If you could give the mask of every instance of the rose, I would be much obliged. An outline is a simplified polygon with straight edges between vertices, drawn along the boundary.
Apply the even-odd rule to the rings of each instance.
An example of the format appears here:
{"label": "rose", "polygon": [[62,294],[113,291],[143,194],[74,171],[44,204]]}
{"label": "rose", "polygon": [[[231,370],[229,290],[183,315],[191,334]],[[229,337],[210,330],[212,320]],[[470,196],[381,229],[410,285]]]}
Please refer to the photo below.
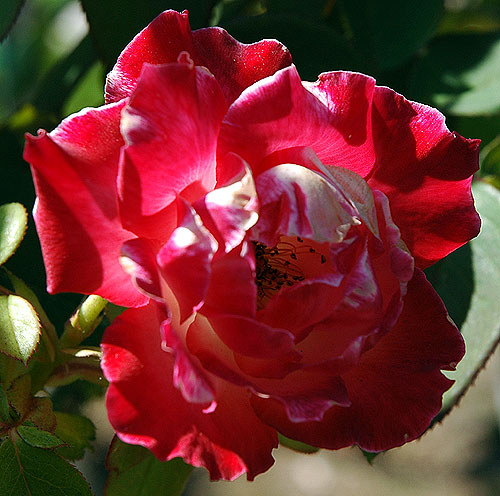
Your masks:
{"label": "rose", "polygon": [[452,384],[440,371],[453,368],[465,352],[463,342],[440,300],[421,271],[477,235],[479,225],[470,190],[471,176],[477,168],[477,142],[449,132],[439,111],[410,101],[361,74],[343,72],[323,73],[316,83],[301,82],[285,48],[274,40],[243,46],[218,27],[190,32],[186,14],[167,11],[156,19],[127,46],[107,80],[106,105],[70,116],[54,132],[28,136],[25,156],[32,166],[38,198],[35,218],[42,245],[50,292],[67,291],[96,294],[129,308],[105,331],[102,367],[110,384],[106,400],[110,420],[121,440],[150,448],[160,460],[177,456],[209,470],[212,478],[232,479],[247,471],[249,479],[271,467],[277,432],[319,447],[334,449],[355,444],[374,452],[398,446],[421,435],[440,409],[442,394]]}

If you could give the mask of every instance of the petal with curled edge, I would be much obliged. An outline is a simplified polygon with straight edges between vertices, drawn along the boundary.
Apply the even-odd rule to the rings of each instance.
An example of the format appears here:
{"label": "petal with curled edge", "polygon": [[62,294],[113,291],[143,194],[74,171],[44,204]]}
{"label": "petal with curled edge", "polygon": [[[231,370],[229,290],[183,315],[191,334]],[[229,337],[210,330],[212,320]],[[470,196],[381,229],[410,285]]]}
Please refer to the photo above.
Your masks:
{"label": "petal with curled edge", "polygon": [[326,411],[334,404],[346,406],[350,404],[343,381],[337,375],[315,371],[292,371],[287,375],[276,380],[271,378],[248,376],[239,370],[234,358],[233,353],[217,336],[212,324],[202,317],[198,316],[189,328],[187,335],[187,344],[189,349],[200,361],[206,370],[219,377],[237,386],[250,389],[254,394],[262,398],[274,398],[284,405],[291,422],[300,422],[314,420],[320,420]]}
{"label": "petal with curled edge", "polygon": [[107,77],[105,91],[106,103],[114,102],[127,97],[133,92],[144,64],[162,64],[176,62],[179,55],[183,50],[192,53],[193,49],[192,40],[187,11],[180,13],[172,10],[168,10],[159,15],[130,42],[120,55],[114,67]]}
{"label": "petal with curled edge", "polygon": [[[227,185],[223,185],[209,192],[193,205],[202,218],[205,225],[220,239],[226,253],[232,250],[242,242],[248,231],[258,221],[258,201],[254,181],[249,166],[239,157],[229,153],[225,160],[225,164],[233,170],[238,170],[238,174],[229,181]],[[227,164],[230,160],[233,164]]]}
{"label": "petal with curled edge", "polygon": [[116,64],[108,76],[105,90],[106,96],[106,103],[115,102],[130,95],[136,86],[143,64],[147,63],[156,65],[175,62],[182,51],[186,51],[191,54],[196,65],[205,66],[215,76],[221,87],[228,104],[232,103],[243,90],[257,81],[273,74],[278,70],[291,64],[292,58],[287,49],[278,40],[263,40],[250,44],[240,43],[220,27],[210,27],[190,32],[187,10],[181,13],[169,9],[157,17],[130,42],[120,55]]}
{"label": "petal with curled edge", "polygon": [[167,351],[171,351],[174,357],[173,378],[173,384],[181,393],[186,402],[193,403],[208,404],[206,411],[214,410],[217,405],[214,388],[207,376],[195,362],[188,352],[171,324],[170,320],[166,320],[161,323],[161,327],[164,349]]}
{"label": "petal with curled edge", "polygon": [[214,254],[217,250],[217,243],[209,231],[205,228],[196,212],[184,200],[179,198],[178,203],[179,217],[181,221],[168,240],[158,253],[156,259],[162,276],[179,305],[179,319],[181,323],[201,306],[209,285],[211,272],[211,262]]}
{"label": "petal with curled edge", "polygon": [[151,297],[157,300],[162,300],[162,291],[160,277],[155,255],[155,244],[151,241],[144,238],[136,238],[125,242],[122,246],[120,258],[120,263],[124,271],[128,273],[139,290],[149,297]]}
{"label": "petal with curled edge", "polygon": [[[289,148],[307,146],[313,149],[323,163],[346,167],[364,176],[371,170],[375,161],[375,156],[371,134],[371,109],[375,80],[364,75],[346,72],[332,73],[330,84],[323,81],[325,75],[320,75],[320,81],[315,84],[302,82],[294,65],[281,70],[247,88],[230,107],[224,119],[219,140],[218,156],[223,156],[230,151],[238,154],[250,164],[254,172],[259,169],[261,161],[276,151]],[[320,95],[315,91],[318,87],[325,88]]]}
{"label": "petal with curled edge", "polygon": [[368,451],[377,452],[397,447],[418,437],[425,431],[436,414],[440,411],[443,394],[453,383],[443,375],[441,370],[451,370],[464,354],[464,343],[459,332],[449,319],[445,307],[420,270],[416,268],[414,277],[409,284],[402,314],[394,328],[388,333],[370,350],[363,354],[357,366],[341,376],[345,383],[351,404],[347,407],[333,406],[325,415],[322,422],[297,424],[290,422],[284,408],[274,399],[265,400],[254,396],[252,402],[258,415],[266,422],[288,437],[319,447],[337,449],[356,444]]}
{"label": "petal with curled edge", "polygon": [[470,187],[472,178],[479,166],[479,140],[469,140],[449,131],[445,123],[445,117],[437,110],[422,104],[411,102],[388,88],[377,87],[374,94],[373,107],[373,136],[377,162],[367,180],[371,188],[380,190],[388,197],[394,221],[401,231],[402,238],[415,258],[417,267],[424,268],[439,260],[477,235],[480,227],[480,219],[475,209]]}
{"label": "petal with curled edge", "polygon": [[106,330],[102,342],[103,358],[102,365],[104,373],[110,383],[106,400],[109,419],[117,434],[124,442],[144,446],[152,451],[159,460],[169,460],[178,456],[193,465],[207,468],[212,480],[220,479],[233,480],[245,472],[250,480],[260,473],[265,472],[274,462],[270,452],[277,447],[277,432],[258,419],[250,405],[247,390],[213,378],[217,402],[215,410],[203,412],[205,405],[187,402],[173,383],[174,357],[162,348],[160,326],[165,317],[165,311],[155,301],[146,307],[124,311]]}

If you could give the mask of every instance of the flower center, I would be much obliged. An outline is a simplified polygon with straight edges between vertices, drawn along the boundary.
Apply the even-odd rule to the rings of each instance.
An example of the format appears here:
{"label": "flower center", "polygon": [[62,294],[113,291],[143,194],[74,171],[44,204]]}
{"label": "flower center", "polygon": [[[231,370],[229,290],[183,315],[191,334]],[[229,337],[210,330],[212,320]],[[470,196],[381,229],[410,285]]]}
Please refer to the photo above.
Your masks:
{"label": "flower center", "polygon": [[305,279],[308,275],[308,268],[311,264],[311,256],[315,265],[322,265],[326,263],[326,257],[315,248],[307,241],[299,237],[291,238],[282,236],[276,246],[270,247],[260,242],[253,241],[256,260],[256,275],[255,279],[257,287],[258,309],[264,308],[270,298],[283,287],[289,287]]}

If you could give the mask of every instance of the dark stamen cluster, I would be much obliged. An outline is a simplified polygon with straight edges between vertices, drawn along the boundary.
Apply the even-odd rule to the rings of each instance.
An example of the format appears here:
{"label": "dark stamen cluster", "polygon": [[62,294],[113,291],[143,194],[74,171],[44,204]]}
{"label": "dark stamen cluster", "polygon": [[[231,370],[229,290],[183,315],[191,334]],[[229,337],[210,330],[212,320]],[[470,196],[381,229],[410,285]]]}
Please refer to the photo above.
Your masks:
{"label": "dark stamen cluster", "polygon": [[[304,281],[305,277],[300,267],[295,263],[302,254],[307,253],[316,253],[315,249],[308,245],[304,244],[304,240],[298,236],[296,239],[301,245],[297,246],[287,241],[281,241],[276,245],[271,247],[259,242],[253,242],[255,250],[256,262],[256,279],[258,298],[270,297],[284,286],[291,286],[300,281]],[[324,255],[320,254],[322,264],[326,262]]]}

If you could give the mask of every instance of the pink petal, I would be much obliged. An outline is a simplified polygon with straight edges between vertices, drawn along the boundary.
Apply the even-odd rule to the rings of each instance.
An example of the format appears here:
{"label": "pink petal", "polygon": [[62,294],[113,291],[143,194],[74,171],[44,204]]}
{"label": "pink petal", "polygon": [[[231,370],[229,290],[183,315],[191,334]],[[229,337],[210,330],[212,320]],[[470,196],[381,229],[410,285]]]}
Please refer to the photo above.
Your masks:
{"label": "pink petal", "polygon": [[[202,305],[210,280],[212,258],[217,249],[217,244],[190,206],[179,201],[180,207],[180,216],[182,220],[157,255],[157,262],[163,278],[177,301],[180,313],[179,318],[181,323]],[[167,304],[171,304],[168,297]]]}
{"label": "pink petal", "polygon": [[267,156],[281,149],[307,146],[313,149],[323,163],[343,166],[363,175],[371,169],[375,159],[371,136],[371,103],[375,80],[361,74],[347,73],[330,73],[321,75],[318,84],[302,83],[295,67],[291,66],[281,70],[273,76],[259,82],[247,89],[229,109],[222,126],[218,154],[222,156],[229,151],[237,153],[255,168]]}
{"label": "pink petal", "polygon": [[[215,385],[218,407],[210,413],[202,413],[203,405],[187,403],[172,381],[174,357],[161,348],[160,324],[162,317],[154,303],[140,309],[126,311],[106,330],[102,345],[104,374],[111,383],[106,400],[109,418],[119,437],[126,442],[147,447],[162,461],[181,455],[187,463],[208,468],[212,479],[234,479],[246,471],[250,480],[268,469],[274,461],[270,451],[277,446],[276,432],[261,422],[253,413],[246,390],[219,381]],[[132,364],[132,369],[122,369],[125,364]]]}
{"label": "pink petal", "polygon": [[438,260],[468,241],[479,233],[480,219],[475,211],[470,188],[471,176],[478,168],[478,140],[467,140],[447,129],[444,116],[436,110],[421,104],[410,102],[388,88],[377,88],[374,97],[373,132],[377,160],[368,182],[372,188],[379,189],[388,196],[394,221],[402,233],[402,237],[416,260],[418,266],[424,268]]}
{"label": "pink petal", "polygon": [[179,13],[169,9],[158,16],[130,42],[121,54],[116,64],[107,77],[105,92],[106,96],[106,103],[115,102],[130,95],[134,88],[141,73],[142,67],[145,63],[154,64],[162,64],[176,62],[179,55],[183,50],[192,53],[193,46],[187,11]]}
{"label": "pink petal", "polygon": [[204,305],[200,311],[205,315],[211,315],[215,313],[222,314],[226,313],[250,317],[254,317],[256,310],[256,289],[254,277],[255,263],[253,256],[249,252],[248,243],[236,248],[227,254],[215,258],[212,262],[210,283],[204,299]]}
{"label": "pink petal", "polygon": [[258,221],[258,200],[252,175],[247,165],[238,157],[234,155],[227,155],[226,160],[231,157],[233,162],[237,162],[240,168],[237,175],[226,185],[222,185],[211,191],[193,205],[201,216],[205,224],[223,245],[226,253],[230,251],[242,242],[250,228]]}
{"label": "pink petal", "polygon": [[156,261],[156,247],[151,241],[144,238],[135,238],[124,243],[121,250],[120,262],[123,269],[129,274],[136,285],[143,293],[158,300],[162,300],[162,291],[160,278],[158,268]]}
{"label": "pink petal", "polygon": [[282,356],[286,356],[296,358],[300,358],[300,354],[295,350],[293,334],[284,329],[273,328],[248,317],[233,315],[216,314],[209,317],[210,322],[218,336],[229,348],[235,352],[248,356],[260,358],[276,358]]}
{"label": "pink petal", "polygon": [[346,406],[350,404],[343,381],[337,376],[321,371],[291,371],[286,377],[281,377],[277,380],[263,377],[248,377],[238,369],[235,361],[230,350],[219,341],[210,325],[202,319],[198,319],[190,326],[187,336],[187,342],[190,350],[198,357],[205,368],[217,376],[235,385],[250,389],[253,393],[262,398],[272,398],[283,404],[289,418],[293,422],[300,422],[314,420],[320,420],[325,412],[334,404]]}
{"label": "pink petal", "polygon": [[207,67],[219,82],[228,103],[232,103],[244,89],[261,79],[273,74],[278,70],[291,64],[291,55],[283,45],[275,40],[263,40],[249,45],[238,42],[222,28],[212,27],[190,32],[187,10],[182,13],[169,10],[159,15],[129,43],[120,56],[115,66],[107,78],[106,93],[106,102],[113,102],[126,97],[132,93],[140,74],[142,66],[146,63],[158,65],[177,61],[179,54],[184,51],[190,53],[195,64]]}
{"label": "pink petal", "polygon": [[209,403],[212,407],[216,406],[215,392],[209,378],[202,371],[195,361],[186,350],[182,342],[177,335],[170,322],[167,320],[162,322],[161,329],[166,351],[171,350],[174,356],[175,361],[173,371],[173,384],[181,393],[184,399],[190,403]]}
{"label": "pink petal", "polygon": [[139,293],[119,264],[120,249],[123,242],[135,236],[122,228],[116,206],[116,178],[119,153],[123,142],[119,130],[120,114],[125,102],[94,109],[87,109],[66,119],[59,127],[49,134],[41,130],[36,138],[28,135],[24,156],[32,167],[38,199],[35,215],[47,272],[48,292],[77,292],[87,294],[95,293],[117,304],[125,306],[140,306],[148,299]]}
{"label": "pink petal", "polygon": [[[118,183],[119,187],[120,213],[125,227],[140,235],[159,238],[167,235],[169,230],[162,226],[172,227],[172,219],[170,205],[178,194],[192,202],[215,186],[215,152],[220,123],[226,109],[224,98],[215,79],[204,70],[194,68],[185,62],[158,66],[144,65],[136,88],[122,114],[121,130],[127,144],[121,159]],[[154,223],[149,219],[154,215]]]}
{"label": "pink petal", "polygon": [[356,444],[368,451],[380,451],[399,446],[420,436],[426,429],[441,407],[442,395],[453,383],[442,375],[441,369],[451,369],[464,355],[464,343],[456,327],[450,322],[443,304],[421,272],[417,269],[408,289],[403,312],[396,326],[372,349],[363,355],[357,367],[342,376],[352,405],[348,407],[333,406],[325,415],[323,421],[297,424],[290,422],[284,409],[276,401],[254,398],[252,402],[259,416],[265,421],[287,436],[316,446],[334,449]]}
{"label": "pink petal", "polygon": [[213,73],[223,90],[226,100],[230,104],[240,95],[243,90],[260,80],[291,64],[292,60],[290,53],[281,43],[275,40],[264,40],[247,45],[237,41],[222,28],[215,27],[198,30],[193,32],[193,42],[200,65],[204,65]]}

